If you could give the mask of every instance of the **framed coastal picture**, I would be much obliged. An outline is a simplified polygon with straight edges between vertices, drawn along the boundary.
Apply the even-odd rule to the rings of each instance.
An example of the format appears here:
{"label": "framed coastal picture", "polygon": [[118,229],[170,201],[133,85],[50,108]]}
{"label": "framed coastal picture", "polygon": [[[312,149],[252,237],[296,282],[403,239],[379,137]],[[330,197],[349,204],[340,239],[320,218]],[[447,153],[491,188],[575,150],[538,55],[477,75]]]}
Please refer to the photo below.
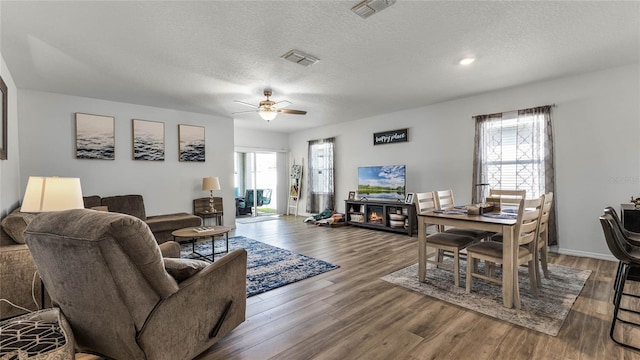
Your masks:
{"label": "framed coastal picture", "polygon": [[192,162],[205,162],[205,128],[201,126],[178,124],[179,144],[179,161]]}
{"label": "framed coastal picture", "polygon": [[146,120],[132,119],[133,143],[133,160],[165,161],[165,147],[164,124],[163,122],[151,121]]}
{"label": "framed coastal picture", "polygon": [[111,160],[115,160],[115,118],[111,116],[98,115],[82,113],[75,113],[76,141],[76,159],[90,159]]}

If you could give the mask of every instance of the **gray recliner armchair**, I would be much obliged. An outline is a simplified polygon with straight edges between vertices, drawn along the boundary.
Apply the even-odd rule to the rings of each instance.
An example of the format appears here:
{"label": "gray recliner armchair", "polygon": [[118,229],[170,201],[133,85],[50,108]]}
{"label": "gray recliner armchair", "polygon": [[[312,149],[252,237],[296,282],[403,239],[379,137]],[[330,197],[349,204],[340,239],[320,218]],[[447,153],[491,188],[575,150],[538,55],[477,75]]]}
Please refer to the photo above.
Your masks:
{"label": "gray recliner armchair", "polygon": [[[191,359],[211,346],[245,320],[246,296],[246,251],[242,249],[234,251],[212,264],[191,260],[163,259],[159,247],[147,225],[141,220],[128,215],[82,209],[40,214],[31,222],[24,235],[46,289],[55,305],[59,308],[72,327],[78,351],[92,353],[115,359]],[[170,263],[172,276],[164,267]]]}

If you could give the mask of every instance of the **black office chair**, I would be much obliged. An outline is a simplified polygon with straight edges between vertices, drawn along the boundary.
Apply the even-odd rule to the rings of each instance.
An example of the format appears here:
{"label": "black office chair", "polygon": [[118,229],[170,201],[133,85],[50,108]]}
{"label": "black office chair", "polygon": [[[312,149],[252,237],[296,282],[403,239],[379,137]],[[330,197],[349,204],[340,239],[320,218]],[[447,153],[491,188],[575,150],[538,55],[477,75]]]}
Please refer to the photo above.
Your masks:
{"label": "black office chair", "polygon": [[640,311],[638,311],[621,306],[621,301],[623,296],[628,296],[636,299],[640,299],[640,295],[624,292],[625,283],[628,281],[640,282],[640,249],[631,246],[620,230],[613,215],[605,213],[600,219],[607,244],[612,254],[620,261],[618,275],[614,283],[614,311],[610,331],[610,337],[615,343],[640,352],[640,348],[623,342],[616,339],[614,335],[615,329],[618,321],[628,325],[640,327],[640,323],[638,323],[620,318],[618,313],[621,311],[637,315],[640,315]]}

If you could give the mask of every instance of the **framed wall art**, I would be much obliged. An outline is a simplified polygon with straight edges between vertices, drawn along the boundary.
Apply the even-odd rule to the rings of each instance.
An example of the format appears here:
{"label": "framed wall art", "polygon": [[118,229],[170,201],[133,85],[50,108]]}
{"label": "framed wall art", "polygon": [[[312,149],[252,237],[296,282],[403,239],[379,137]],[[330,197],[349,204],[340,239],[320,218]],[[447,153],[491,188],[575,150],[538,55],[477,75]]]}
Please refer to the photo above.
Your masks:
{"label": "framed wall art", "polygon": [[164,124],[163,122],[151,121],[146,120],[132,119],[133,143],[133,160],[165,161],[165,147]]}
{"label": "framed wall art", "polygon": [[406,196],[405,200],[405,204],[413,204],[414,198],[414,193],[407,193]]}
{"label": "framed wall art", "polygon": [[201,126],[178,124],[179,144],[179,161],[192,162],[205,162],[205,128]]}
{"label": "framed wall art", "polygon": [[114,160],[115,156],[115,118],[110,116],[97,115],[82,113],[75,113],[76,139],[76,159],[93,159]]}
{"label": "framed wall art", "polygon": [[8,90],[6,85],[1,76],[0,78],[0,90],[1,94],[0,109],[1,122],[0,131],[1,131],[0,138],[0,160],[7,160],[8,134],[7,136],[8,128],[8,113],[7,109],[8,103]]}

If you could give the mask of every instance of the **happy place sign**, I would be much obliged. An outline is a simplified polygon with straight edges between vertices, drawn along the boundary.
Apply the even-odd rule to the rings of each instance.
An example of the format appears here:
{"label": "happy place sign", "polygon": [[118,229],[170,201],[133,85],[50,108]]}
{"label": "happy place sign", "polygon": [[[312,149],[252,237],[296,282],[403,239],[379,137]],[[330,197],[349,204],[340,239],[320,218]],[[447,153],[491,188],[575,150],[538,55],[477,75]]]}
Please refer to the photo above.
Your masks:
{"label": "happy place sign", "polygon": [[393,143],[404,142],[408,142],[408,128],[403,129],[393,130],[375,133],[373,135],[373,144],[376,145]]}

